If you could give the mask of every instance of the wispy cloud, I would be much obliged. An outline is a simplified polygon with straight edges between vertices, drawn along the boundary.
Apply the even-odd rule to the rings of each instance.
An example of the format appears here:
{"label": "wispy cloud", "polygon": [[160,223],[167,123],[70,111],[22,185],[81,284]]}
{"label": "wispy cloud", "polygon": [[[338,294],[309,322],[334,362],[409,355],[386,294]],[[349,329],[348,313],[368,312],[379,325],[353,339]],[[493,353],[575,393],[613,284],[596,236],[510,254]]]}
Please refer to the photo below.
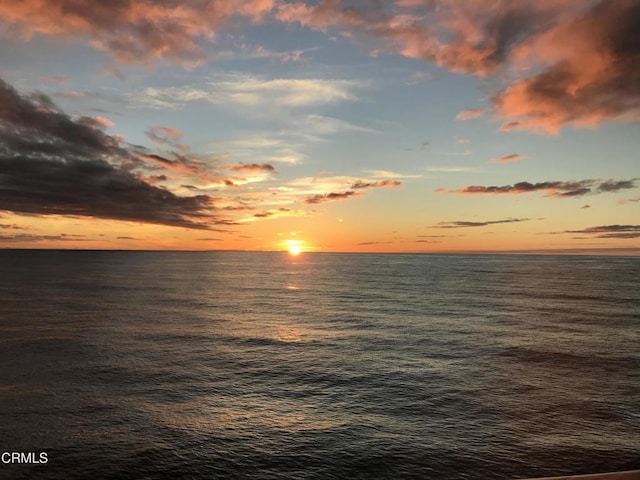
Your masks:
{"label": "wispy cloud", "polygon": [[35,234],[20,233],[16,234],[10,234],[8,235],[0,234],[0,243],[4,242],[9,243],[22,243],[55,242],[85,241],[91,241],[91,239],[87,238],[83,235],[66,234],[52,235],[43,235]]}
{"label": "wispy cloud", "polygon": [[[352,197],[362,195],[360,190],[379,188],[392,188],[401,186],[401,182],[397,180],[364,180],[360,179],[356,180],[349,177],[332,177],[324,178],[321,177],[313,179],[310,185],[316,190],[320,187],[320,191],[325,190],[323,193],[317,193],[308,196],[304,199],[304,203],[309,204],[313,204],[324,203],[339,200],[345,200]],[[333,191],[339,189],[341,184],[346,188],[341,191]]]}
{"label": "wispy cloud", "polygon": [[297,125],[311,131],[317,135],[329,135],[339,133],[351,132],[372,133],[377,133],[377,131],[372,128],[356,125],[341,119],[315,114],[305,116],[301,121],[302,125]]}
{"label": "wispy cloud", "polygon": [[401,186],[401,182],[397,180],[383,180],[379,181],[360,181],[352,184],[350,188],[354,190],[367,189],[371,188],[392,187],[397,187]]}
{"label": "wispy cloud", "polygon": [[527,221],[531,220],[527,218],[508,218],[506,219],[487,221],[456,221],[440,222],[436,225],[432,225],[431,228],[450,229],[462,228],[479,227],[483,227],[491,225],[501,224],[516,223]]}
{"label": "wispy cloud", "polygon": [[360,242],[353,245],[361,246],[365,246],[383,244],[389,244],[394,243],[391,241],[367,241],[363,242]]}
{"label": "wispy cloud", "polygon": [[309,204],[316,204],[329,202],[339,200],[345,200],[354,196],[360,195],[355,191],[346,191],[344,192],[332,192],[324,194],[318,194],[307,197],[304,201],[304,203]]}
{"label": "wispy cloud", "polygon": [[252,162],[259,161],[271,164],[297,164],[303,161],[305,156],[299,149],[302,147],[298,144],[284,139],[283,134],[255,135],[209,144],[213,150],[222,150],[234,158],[250,158]]}
{"label": "wispy cloud", "polygon": [[227,165],[220,167],[225,170],[242,172],[253,173],[271,173],[275,172],[275,168],[269,164],[241,164],[234,165]]}
{"label": "wispy cloud", "polygon": [[468,109],[470,110],[465,110],[457,114],[455,118],[458,120],[468,120],[472,119],[477,118],[487,113],[487,109]]}
{"label": "wispy cloud", "polygon": [[625,180],[609,180],[588,179],[577,181],[551,181],[535,183],[526,182],[519,182],[512,185],[498,186],[469,186],[454,190],[446,189],[438,189],[433,192],[438,193],[461,194],[469,195],[490,194],[521,194],[539,191],[543,191],[547,192],[546,196],[556,198],[578,197],[589,194],[596,194],[610,192],[616,192],[627,189],[632,189],[637,187],[636,183],[637,179]]}
{"label": "wispy cloud", "polygon": [[511,155],[506,155],[498,158],[494,158],[489,160],[488,163],[505,163],[516,162],[527,158],[528,157],[518,154],[509,154]]}
{"label": "wispy cloud", "polygon": [[288,208],[284,207],[274,208],[275,209],[263,210],[253,214],[247,217],[242,218],[237,221],[240,223],[251,222],[259,220],[272,219],[283,217],[306,216],[310,213],[301,210]]}
{"label": "wispy cloud", "polygon": [[358,81],[336,79],[306,78],[272,79],[255,76],[239,75],[226,75],[207,84],[192,86],[157,88],[150,87],[129,96],[130,100],[140,105],[160,109],[173,109],[180,108],[191,102],[204,101],[218,105],[235,105],[248,107],[267,106],[286,108],[307,107],[356,100],[355,90],[363,85]]}
{"label": "wispy cloud", "polygon": [[575,233],[591,235],[597,238],[607,238],[630,239],[640,238],[640,225],[605,225],[590,227],[580,230],[567,230],[563,233]]}
{"label": "wispy cloud", "polygon": [[405,174],[391,171],[383,170],[364,170],[368,175],[374,178],[400,179],[409,178],[421,178],[423,175],[415,174]]}
{"label": "wispy cloud", "polygon": [[189,148],[182,142],[183,132],[179,129],[171,127],[161,126],[154,126],[145,132],[145,133],[149,139],[157,145],[175,148],[181,151],[185,151]]}
{"label": "wispy cloud", "polygon": [[43,82],[48,83],[62,84],[67,83],[69,82],[69,78],[65,76],[50,76],[46,77],[43,77],[42,80]]}

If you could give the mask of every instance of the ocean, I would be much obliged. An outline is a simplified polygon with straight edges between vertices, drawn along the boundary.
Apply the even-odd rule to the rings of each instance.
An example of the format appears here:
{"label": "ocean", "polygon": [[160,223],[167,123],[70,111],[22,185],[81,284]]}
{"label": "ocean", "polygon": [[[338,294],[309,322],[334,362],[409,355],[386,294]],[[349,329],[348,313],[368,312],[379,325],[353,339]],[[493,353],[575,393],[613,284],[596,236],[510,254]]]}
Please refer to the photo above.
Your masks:
{"label": "ocean", "polygon": [[[246,479],[250,480],[401,479],[506,479],[638,469],[640,465],[640,258],[577,256],[357,254],[253,252],[0,251],[0,479]],[[5,462],[13,452],[25,453],[17,462]]]}

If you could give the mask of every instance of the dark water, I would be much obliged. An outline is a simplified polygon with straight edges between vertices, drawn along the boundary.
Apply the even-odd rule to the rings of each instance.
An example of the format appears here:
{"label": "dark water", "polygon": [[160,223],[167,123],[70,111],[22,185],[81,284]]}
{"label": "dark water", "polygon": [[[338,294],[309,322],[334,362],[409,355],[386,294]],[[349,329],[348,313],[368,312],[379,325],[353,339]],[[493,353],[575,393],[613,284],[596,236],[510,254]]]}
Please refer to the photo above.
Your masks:
{"label": "dark water", "polygon": [[280,253],[203,253],[0,251],[0,451],[47,452],[47,465],[0,465],[0,478],[37,479],[502,479],[559,474],[575,474],[640,468],[640,258],[605,257],[304,254],[296,258]]}

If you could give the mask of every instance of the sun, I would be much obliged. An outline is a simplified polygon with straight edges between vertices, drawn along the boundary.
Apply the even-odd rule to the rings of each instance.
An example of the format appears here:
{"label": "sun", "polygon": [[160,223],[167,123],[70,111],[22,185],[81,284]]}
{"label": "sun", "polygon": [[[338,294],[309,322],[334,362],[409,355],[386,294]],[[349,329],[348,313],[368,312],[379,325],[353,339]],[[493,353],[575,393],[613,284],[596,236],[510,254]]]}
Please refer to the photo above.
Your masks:
{"label": "sun", "polygon": [[301,254],[304,250],[303,246],[304,242],[302,240],[294,239],[288,239],[281,243],[286,249],[291,256],[297,256]]}

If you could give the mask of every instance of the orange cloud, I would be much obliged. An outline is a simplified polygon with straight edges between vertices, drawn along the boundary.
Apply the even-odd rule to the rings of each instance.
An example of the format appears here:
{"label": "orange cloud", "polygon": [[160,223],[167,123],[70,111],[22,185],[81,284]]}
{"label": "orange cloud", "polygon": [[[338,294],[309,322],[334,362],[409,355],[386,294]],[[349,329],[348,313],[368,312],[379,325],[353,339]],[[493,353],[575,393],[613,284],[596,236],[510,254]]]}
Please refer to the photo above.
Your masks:
{"label": "orange cloud", "polygon": [[274,6],[274,0],[211,0],[176,2],[165,0],[144,1],[122,0],[115,2],[96,2],[92,0],[25,0],[18,2],[0,2],[0,19],[11,26],[24,38],[41,35],[89,37],[93,47],[107,52],[121,62],[138,63],[147,63],[151,60],[161,58],[177,63],[200,63],[207,57],[200,45],[202,40],[212,40],[217,29],[235,17],[246,17],[255,22],[260,21]]}
{"label": "orange cloud", "polygon": [[590,127],[609,120],[640,121],[640,93],[637,33],[640,29],[640,3],[634,0],[587,2],[580,0],[562,0],[551,2],[532,0],[440,0],[435,9],[431,0],[400,0],[394,3],[374,2],[362,7],[345,7],[337,0],[325,0],[314,6],[299,2],[278,5],[276,16],[280,21],[296,23],[325,32],[332,27],[340,29],[347,36],[378,43],[372,50],[422,59],[454,72],[479,76],[500,75],[509,83],[507,87],[491,95],[492,108],[460,111],[456,118],[460,120],[475,118],[489,110],[503,120],[501,131],[523,129],[545,133],[556,133],[564,126]]}
{"label": "orange cloud", "polygon": [[518,81],[492,97],[497,114],[508,119],[501,130],[525,129],[555,134],[564,126],[592,127],[603,121],[610,120],[640,121],[640,85],[637,80],[640,69],[638,58],[637,33],[640,26],[640,4],[632,0],[622,0],[614,2],[601,2],[583,16],[579,16],[560,22],[532,37],[530,41],[519,46],[515,53],[520,57],[530,57],[548,67],[537,74]]}
{"label": "orange cloud", "polygon": [[485,109],[472,109],[468,110],[465,110],[457,114],[455,118],[458,120],[467,120],[477,118],[485,114],[488,111]]}
{"label": "orange cloud", "polygon": [[93,118],[97,124],[104,127],[111,127],[115,125],[115,123],[109,119],[101,116],[97,116]]}

